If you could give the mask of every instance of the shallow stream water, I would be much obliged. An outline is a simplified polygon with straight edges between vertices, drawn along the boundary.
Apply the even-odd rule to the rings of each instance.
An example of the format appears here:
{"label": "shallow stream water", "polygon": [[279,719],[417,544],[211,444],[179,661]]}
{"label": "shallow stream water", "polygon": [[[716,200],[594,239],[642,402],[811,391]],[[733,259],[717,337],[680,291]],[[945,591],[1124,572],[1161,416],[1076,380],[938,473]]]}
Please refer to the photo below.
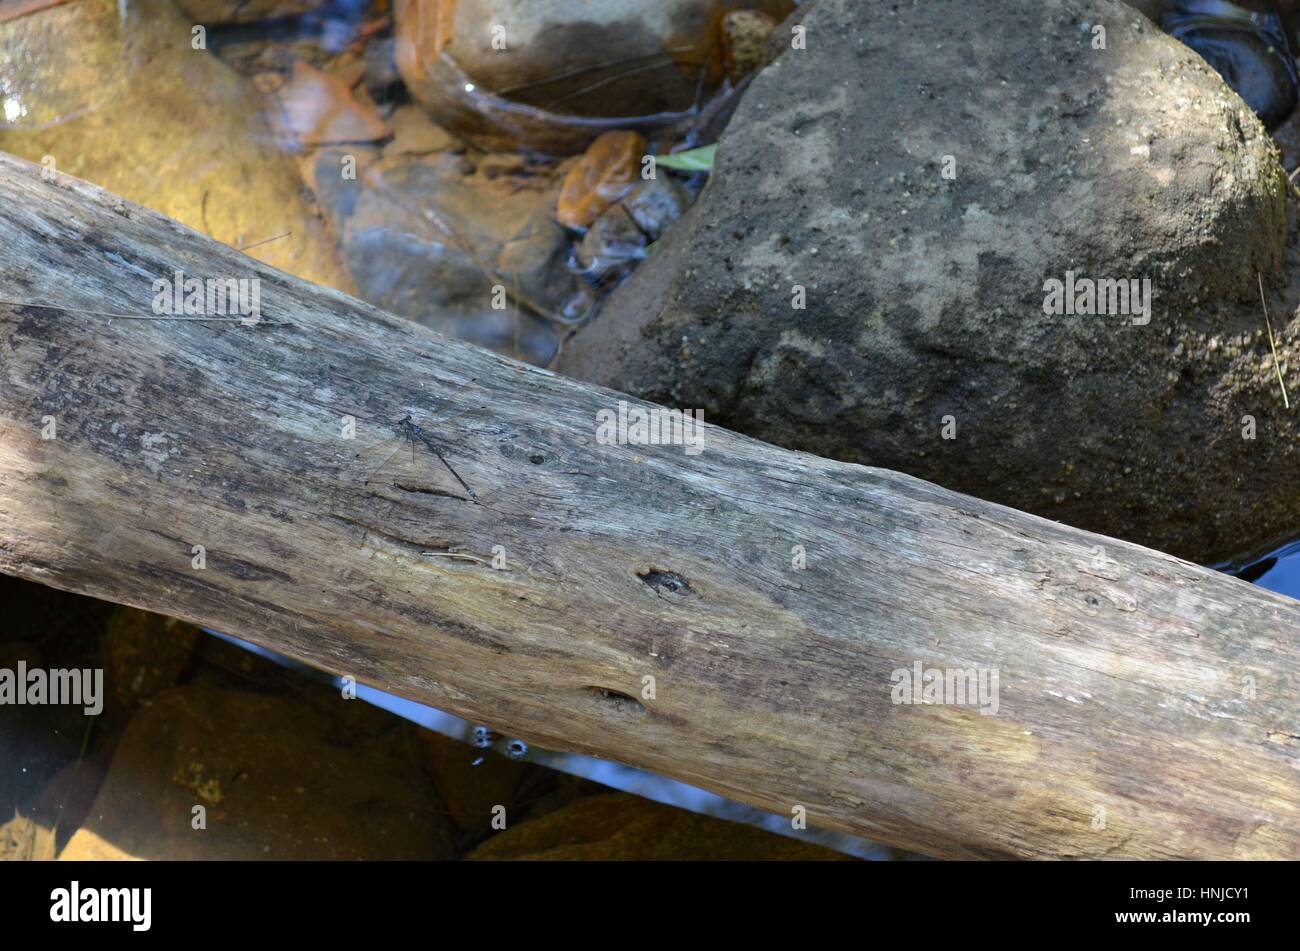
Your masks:
{"label": "shallow stream water", "polygon": [[1300,600],[1300,539],[1289,543],[1260,558],[1252,560],[1240,568],[1233,571],[1236,575],[1267,589]]}

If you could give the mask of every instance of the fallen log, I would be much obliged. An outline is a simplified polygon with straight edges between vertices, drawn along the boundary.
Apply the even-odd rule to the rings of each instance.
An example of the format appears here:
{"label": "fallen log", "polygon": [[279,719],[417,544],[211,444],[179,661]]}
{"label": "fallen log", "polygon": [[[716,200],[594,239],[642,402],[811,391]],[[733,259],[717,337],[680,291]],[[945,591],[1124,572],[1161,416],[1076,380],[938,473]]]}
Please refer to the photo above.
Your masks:
{"label": "fallen log", "polygon": [[[623,398],[431,333],[336,292],[309,285],[84,183],[0,155],[0,572],[200,623],[549,747],[618,759],[815,824],[943,857],[1300,857],[1300,707],[1293,682],[1300,663],[1300,604],[1178,559],[969,498],[899,474],[793,453],[704,424],[700,446],[611,444],[597,435]],[[180,273],[200,279],[259,279],[260,320],[169,318],[153,283]],[[627,399],[631,417],[649,405]]]}
{"label": "fallen log", "polygon": [[0,23],[2,23],[67,2],[67,0],[0,0]]}

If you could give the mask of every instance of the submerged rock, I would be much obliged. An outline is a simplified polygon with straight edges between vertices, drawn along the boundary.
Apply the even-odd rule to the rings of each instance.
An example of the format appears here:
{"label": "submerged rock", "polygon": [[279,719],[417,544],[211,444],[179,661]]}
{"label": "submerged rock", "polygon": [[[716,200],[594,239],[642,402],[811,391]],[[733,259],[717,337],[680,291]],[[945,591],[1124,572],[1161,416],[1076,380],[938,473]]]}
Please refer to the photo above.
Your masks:
{"label": "submerged rock", "polygon": [[393,139],[385,149],[385,156],[406,155],[425,155],[442,151],[452,151],[459,147],[459,142],[434,122],[418,106],[404,105],[395,109],[389,120],[393,133]]}
{"label": "submerged rock", "polygon": [[727,13],[722,19],[721,30],[723,57],[727,75],[733,84],[738,82],[745,76],[769,62],[769,44],[777,23],[776,19],[757,10],[738,10]]}
{"label": "submerged rock", "polygon": [[1293,112],[1297,101],[1297,72],[1281,19],[1276,12],[1251,11],[1223,0],[1169,0],[1164,7],[1162,25],[1169,34],[1198,52],[1246,102],[1270,129],[1279,125]]}
{"label": "submerged rock", "polygon": [[[48,157],[55,171],[77,176],[171,217],[236,248],[284,235],[251,251],[249,255],[303,279],[349,292],[353,286],[319,218],[307,202],[292,162],[275,149],[261,98],[251,84],[206,50],[191,48],[190,24],[165,0],[135,0],[120,7],[112,0],[79,0],[0,25],[0,148],[39,164]],[[150,285],[142,276],[139,292],[123,300],[124,306],[148,306]]]}
{"label": "submerged rock", "polygon": [[321,0],[174,0],[175,5],[194,23],[209,26],[237,23],[250,23],[263,20],[300,15],[322,5]]}
{"label": "submerged rock", "polygon": [[693,813],[626,794],[609,794],[582,799],[553,813],[512,826],[494,836],[466,857],[473,860],[636,860],[661,861],[852,860],[847,856],[824,848],[752,827]]}
{"label": "submerged rock", "polygon": [[659,0],[653,4],[628,0],[550,0],[396,0],[395,11],[398,67],[412,95],[449,129],[488,148],[524,147],[551,154],[576,154],[601,132],[632,126],[654,126],[679,118],[696,103],[702,89],[717,85],[723,77],[719,22],[726,12],[747,7],[780,20],[795,7],[793,0]]}
{"label": "submerged rock", "polygon": [[113,695],[113,700],[121,711],[131,712],[161,690],[174,686],[189,663],[200,635],[197,628],[176,619],[125,606],[120,606],[115,609],[105,634],[104,649],[108,679]]}
{"label": "submerged rock", "polygon": [[[134,716],[121,740],[85,825],[72,838],[61,857],[92,857],[103,854],[154,859],[444,859],[452,857],[452,827],[409,751],[402,723],[360,701],[333,700],[333,709],[290,695],[273,695],[192,684],[164,691]],[[200,805],[204,827],[195,828]]]}
{"label": "submerged rock", "polygon": [[638,182],[616,203],[601,213],[582,236],[575,249],[573,258],[574,270],[593,287],[608,288],[624,278],[647,255],[649,245],[658,240],[681,216],[692,200],[687,190],[664,173],[655,179]]}
{"label": "submerged rock", "polygon": [[573,293],[574,280],[565,267],[568,236],[552,218],[558,183],[551,169],[530,166],[517,156],[483,156],[476,161],[452,151],[421,155],[395,154],[370,165],[356,181],[338,181],[339,156],[329,151],[318,156],[317,182],[343,241],[344,252],[362,299],[436,330],[536,363],[548,362],[558,343],[552,325],[537,313],[554,311]]}
{"label": "submerged rock", "polygon": [[538,767],[508,759],[491,751],[479,751],[466,744],[429,730],[415,729],[413,734],[425,764],[448,811],[461,833],[477,841],[491,832],[494,808],[500,805],[513,806],[519,789],[529,775],[540,771]]}
{"label": "submerged rock", "polygon": [[[1285,177],[1265,129],[1201,58],[1135,12],[1111,0],[939,0],[914,6],[823,0],[807,11],[808,50],[788,50],[756,77],[718,148],[714,171],[700,198],[561,355],[562,372],[677,407],[698,408],[712,421],[786,447],[903,472],[1064,522],[1209,562],[1238,553],[1300,525],[1300,497],[1277,489],[1294,480],[1295,413],[1285,413],[1260,313],[1258,279],[1275,284],[1287,241]],[[1092,281],[1114,281],[1115,302],[1050,312],[1074,276]],[[1272,321],[1282,359],[1296,361],[1297,320],[1275,304]],[[1093,49],[1090,23],[1108,25],[1107,49]]]}
{"label": "submerged rock", "polygon": [[645,255],[648,239],[624,206],[619,204],[602,213],[584,235],[577,247],[575,257],[579,272],[594,285],[624,277]]}
{"label": "submerged rock", "polygon": [[293,63],[289,78],[274,91],[281,108],[283,121],[300,146],[306,147],[333,144],[374,142],[388,137],[392,133],[371,103],[354,97],[348,84],[339,78],[298,60]]}
{"label": "submerged rock", "polygon": [[621,201],[622,206],[651,242],[656,241],[682,216],[692,201],[691,194],[666,173],[662,173],[654,179],[638,183]]}
{"label": "submerged rock", "polygon": [[556,205],[556,219],[561,225],[583,233],[574,253],[575,270],[592,285],[609,285],[621,279],[645,256],[647,245],[659,239],[664,231],[681,216],[691,200],[687,190],[673,180],[667,171],[649,180],[641,177],[646,145],[644,138],[635,132],[609,132],[596,139],[565,177]]}
{"label": "submerged rock", "polygon": [[560,224],[573,229],[589,228],[597,218],[628,192],[637,180],[646,147],[645,138],[636,132],[616,131],[603,134],[592,143],[565,177],[557,200],[556,217]]}

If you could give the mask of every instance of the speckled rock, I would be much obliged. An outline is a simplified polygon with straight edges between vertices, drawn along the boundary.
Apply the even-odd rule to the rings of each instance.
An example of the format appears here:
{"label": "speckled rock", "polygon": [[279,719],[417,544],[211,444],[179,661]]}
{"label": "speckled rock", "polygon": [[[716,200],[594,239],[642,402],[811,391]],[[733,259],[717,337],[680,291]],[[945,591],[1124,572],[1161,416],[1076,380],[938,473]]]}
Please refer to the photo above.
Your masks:
{"label": "speckled rock", "polygon": [[[564,348],[561,371],[671,405],[699,408],[715,422],[787,447],[906,472],[977,496],[1206,562],[1232,556],[1300,525],[1300,497],[1278,489],[1294,481],[1295,414],[1284,412],[1260,311],[1258,280],[1276,286],[1287,248],[1286,185],[1273,145],[1254,115],[1201,58],[1114,0],[942,0],[918,5],[824,0],[807,12],[808,50],[789,50],[757,76],[719,145],[716,167],[698,202],[612,297],[598,320]],[[1049,314],[1051,284],[1071,274],[1095,280],[1151,280],[1151,316]],[[1272,302],[1282,361],[1292,360],[1300,328],[1282,301]],[[1106,25],[1105,49],[1095,44],[1097,24]],[[1255,438],[1243,438],[1247,416],[1256,424]]]}
{"label": "speckled rock", "polygon": [[1163,0],[1124,0],[1125,3],[1147,16],[1151,21],[1157,24],[1160,22],[1160,17],[1163,6]]}
{"label": "speckled rock", "polygon": [[769,60],[768,52],[771,39],[777,25],[775,18],[756,10],[737,10],[728,13],[722,18],[721,27],[724,65],[729,79],[734,83],[739,82],[744,76],[766,64]]}

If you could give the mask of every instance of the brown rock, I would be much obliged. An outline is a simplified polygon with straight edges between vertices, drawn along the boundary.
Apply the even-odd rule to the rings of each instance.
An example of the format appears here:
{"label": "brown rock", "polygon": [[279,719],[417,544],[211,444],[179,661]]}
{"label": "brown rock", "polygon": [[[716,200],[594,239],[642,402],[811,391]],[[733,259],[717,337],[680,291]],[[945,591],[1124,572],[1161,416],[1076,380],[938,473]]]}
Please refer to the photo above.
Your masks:
{"label": "brown rock", "polygon": [[[552,217],[559,185],[550,169],[531,166],[516,155],[487,155],[474,161],[449,151],[426,155],[386,157],[366,170],[363,179],[326,187],[337,178],[337,162],[316,173],[323,201],[342,236],[345,254],[362,299],[433,329],[523,359],[545,364],[557,346],[553,328],[532,309],[553,310],[573,292],[574,280],[564,265],[569,239]],[[508,307],[494,308],[497,287],[503,288]]]}
{"label": "brown rock", "polygon": [[636,132],[619,131],[605,133],[595,140],[565,178],[557,203],[556,218],[565,228],[586,229],[607,209],[625,195],[636,181],[646,147],[645,138]]}
{"label": "brown rock", "polygon": [[387,137],[392,133],[372,105],[358,101],[353,95],[349,83],[343,79],[297,60],[293,65],[290,78],[276,90],[275,95],[281,107],[287,128],[302,146],[374,142]]}
{"label": "brown rock", "polygon": [[125,711],[132,711],[142,702],[162,690],[175,685],[189,662],[200,633],[195,627],[175,619],[120,605],[112,616],[105,637],[107,674],[115,702]]}
{"label": "brown rock", "polygon": [[489,149],[521,147],[555,155],[576,154],[602,132],[626,127],[664,127],[682,118],[695,104],[699,95],[722,82],[719,20],[725,12],[749,7],[782,19],[795,7],[793,0],[607,0],[548,0],[395,0],[396,65],[413,97],[451,131]]}
{"label": "brown rock", "polygon": [[255,22],[259,20],[298,15],[321,5],[321,0],[175,0],[176,5],[186,17],[191,19],[193,23],[208,26]]}
{"label": "brown rock", "polygon": [[0,824],[0,861],[34,861],[49,860],[55,858],[54,830],[37,822],[31,817],[15,813],[9,820]]}
{"label": "brown rock", "polygon": [[554,813],[505,829],[466,857],[475,860],[847,860],[848,856],[760,829],[697,814],[625,794],[613,794],[582,799]]}
{"label": "brown rock", "polygon": [[[265,100],[250,83],[206,50],[191,49],[188,22],[165,0],[134,0],[120,9],[115,0],[81,0],[0,24],[0,84],[15,115],[0,123],[0,148],[39,164],[49,155],[55,171],[80,177],[178,220],[236,248],[289,232],[251,251],[250,256],[306,280],[348,292],[353,289],[339,255],[307,201],[291,160],[271,147]],[[123,284],[121,307],[148,312],[153,293],[149,275],[136,275]]]}
{"label": "brown rock", "polygon": [[428,729],[416,729],[415,733],[426,767],[434,778],[436,787],[457,826],[465,833],[490,832],[493,807],[499,805],[510,807],[526,774],[538,768],[525,763],[508,759],[491,750],[481,750]]}
{"label": "brown rock", "polygon": [[[308,699],[295,695],[272,695],[193,684],[165,691],[137,713],[128,726],[86,824],[65,851],[78,855],[91,835],[130,856],[153,859],[444,859],[451,856],[451,831],[439,799],[430,792],[406,745],[400,721],[378,734],[370,727],[359,737],[353,719],[371,711],[343,710],[361,701]],[[196,805],[206,810],[206,829],[192,828]]]}
{"label": "brown rock", "polygon": [[727,13],[723,18],[721,26],[723,59],[728,78],[734,83],[765,64],[768,54],[768,44],[777,25],[777,20],[758,10],[740,10]]}
{"label": "brown rock", "polygon": [[461,148],[461,143],[434,122],[419,107],[407,105],[396,109],[390,119],[390,125],[393,130],[393,140],[384,148],[385,156],[408,155],[422,155]]}
{"label": "brown rock", "polygon": [[277,692],[283,690],[289,671],[275,661],[216,636],[206,635],[200,638],[194,651],[192,680],[206,683],[212,686],[232,687],[268,692]]}
{"label": "brown rock", "polygon": [[667,175],[660,175],[654,179],[638,183],[624,198],[621,203],[638,227],[651,242],[658,240],[671,224],[679,219],[692,202],[688,191]]}
{"label": "brown rock", "polygon": [[576,250],[576,259],[586,278],[595,284],[620,277],[644,257],[647,238],[623,205],[618,204],[601,214],[584,235]]}

